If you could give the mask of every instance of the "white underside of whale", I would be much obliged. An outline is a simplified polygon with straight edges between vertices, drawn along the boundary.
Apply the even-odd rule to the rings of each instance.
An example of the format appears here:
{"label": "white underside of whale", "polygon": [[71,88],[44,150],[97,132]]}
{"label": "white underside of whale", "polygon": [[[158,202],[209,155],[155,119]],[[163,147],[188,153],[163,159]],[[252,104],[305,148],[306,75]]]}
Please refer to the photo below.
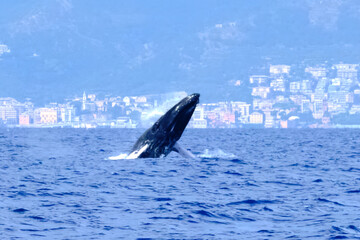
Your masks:
{"label": "white underside of whale", "polygon": [[139,157],[149,146],[147,143],[146,145],[145,145],[138,150],[134,151],[127,156],[126,159],[135,159]]}

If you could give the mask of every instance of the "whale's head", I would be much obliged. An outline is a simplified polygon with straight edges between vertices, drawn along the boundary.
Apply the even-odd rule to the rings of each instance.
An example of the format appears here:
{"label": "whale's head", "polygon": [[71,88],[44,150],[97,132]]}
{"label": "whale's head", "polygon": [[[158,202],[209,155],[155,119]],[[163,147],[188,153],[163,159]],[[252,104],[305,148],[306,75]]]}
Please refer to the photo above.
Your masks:
{"label": "whale's head", "polygon": [[183,99],[169,110],[153,125],[151,129],[155,134],[158,132],[165,134],[173,140],[178,141],[191,118],[197,104],[198,104],[200,95],[196,93],[186,97]]}
{"label": "whale's head", "polygon": [[147,145],[146,150],[138,157],[156,157],[165,156],[172,151],[173,146],[180,138],[191,118],[196,106],[199,102],[200,94],[196,93],[188,96],[183,99],[169,110],[159,119],[155,122],[153,126],[146,131],[138,140],[133,147],[133,151],[139,149],[143,146]]}

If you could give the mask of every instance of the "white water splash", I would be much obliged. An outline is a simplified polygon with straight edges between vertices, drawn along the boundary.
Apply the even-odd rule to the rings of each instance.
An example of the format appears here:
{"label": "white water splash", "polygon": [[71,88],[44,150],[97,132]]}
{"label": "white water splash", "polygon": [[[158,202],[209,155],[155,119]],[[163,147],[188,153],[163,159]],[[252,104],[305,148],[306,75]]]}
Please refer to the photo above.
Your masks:
{"label": "white water splash", "polygon": [[201,158],[236,158],[236,156],[235,155],[231,153],[227,153],[220,149],[208,150],[210,149],[205,149],[204,152],[198,155],[197,156]]}
{"label": "white water splash", "polygon": [[162,103],[162,104],[152,109],[147,111],[143,111],[141,117],[142,126],[145,127],[149,127],[151,126],[163,115],[172,107],[182,99],[187,96],[187,92],[176,92],[174,93],[170,93]]}
{"label": "white water splash", "polygon": [[123,153],[117,156],[112,156],[105,159],[106,160],[120,160],[127,159],[128,155],[129,154]]}

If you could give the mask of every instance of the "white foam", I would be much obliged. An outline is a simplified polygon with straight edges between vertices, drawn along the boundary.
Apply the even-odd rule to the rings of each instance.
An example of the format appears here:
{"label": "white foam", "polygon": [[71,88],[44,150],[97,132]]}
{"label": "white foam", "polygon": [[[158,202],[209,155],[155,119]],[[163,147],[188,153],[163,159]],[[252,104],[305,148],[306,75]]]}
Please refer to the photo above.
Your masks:
{"label": "white foam", "polygon": [[123,153],[117,156],[108,157],[106,160],[118,160],[127,159],[128,154]]}
{"label": "white foam", "polygon": [[235,155],[231,153],[227,153],[220,149],[208,150],[210,149],[205,149],[203,153],[196,156],[203,158],[236,158],[236,156]]}

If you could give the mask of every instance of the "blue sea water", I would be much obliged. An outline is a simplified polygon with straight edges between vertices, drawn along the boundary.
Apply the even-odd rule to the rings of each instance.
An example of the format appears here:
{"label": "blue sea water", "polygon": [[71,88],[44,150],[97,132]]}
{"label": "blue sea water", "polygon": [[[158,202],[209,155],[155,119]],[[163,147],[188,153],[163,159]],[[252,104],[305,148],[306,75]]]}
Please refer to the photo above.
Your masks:
{"label": "blue sea water", "polygon": [[182,239],[360,239],[360,130],[252,130],[248,129],[186,130],[180,143],[197,155],[198,159],[185,159],[174,152],[162,159],[107,160],[108,157],[127,152],[143,130],[132,129],[0,129],[0,239]]}

